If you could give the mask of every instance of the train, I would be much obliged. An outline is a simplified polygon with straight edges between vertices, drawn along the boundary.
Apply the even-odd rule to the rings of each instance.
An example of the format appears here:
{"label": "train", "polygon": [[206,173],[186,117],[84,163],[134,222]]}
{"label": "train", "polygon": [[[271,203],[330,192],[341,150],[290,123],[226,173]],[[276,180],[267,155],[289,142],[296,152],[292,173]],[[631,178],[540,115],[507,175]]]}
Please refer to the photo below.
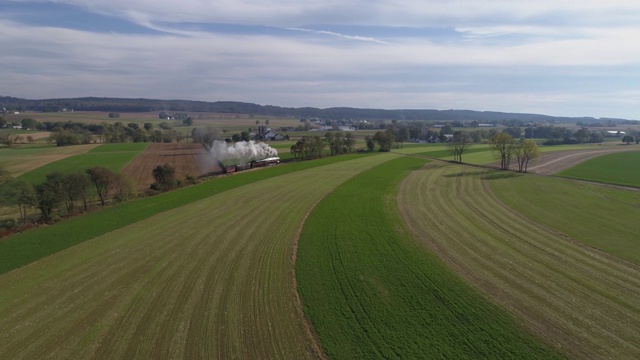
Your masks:
{"label": "train", "polygon": [[254,160],[250,162],[241,164],[225,165],[221,163],[220,166],[224,173],[232,173],[245,170],[262,167],[273,165],[280,163],[280,157],[270,157],[264,159],[258,160]]}

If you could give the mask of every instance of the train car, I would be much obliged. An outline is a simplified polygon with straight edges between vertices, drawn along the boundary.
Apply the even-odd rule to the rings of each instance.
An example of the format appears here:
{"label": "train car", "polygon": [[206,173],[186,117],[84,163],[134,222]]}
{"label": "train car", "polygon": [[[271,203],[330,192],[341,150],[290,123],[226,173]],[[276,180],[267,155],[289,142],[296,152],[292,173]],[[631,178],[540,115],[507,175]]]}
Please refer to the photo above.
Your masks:
{"label": "train car", "polygon": [[241,171],[251,169],[251,163],[246,163],[244,164],[240,164],[236,165],[236,171]]}
{"label": "train car", "polygon": [[246,170],[254,168],[258,168],[277,164],[281,161],[279,157],[271,157],[259,160],[255,160],[248,163],[241,164],[227,165],[220,163],[220,167],[221,167],[224,173],[232,173]]}

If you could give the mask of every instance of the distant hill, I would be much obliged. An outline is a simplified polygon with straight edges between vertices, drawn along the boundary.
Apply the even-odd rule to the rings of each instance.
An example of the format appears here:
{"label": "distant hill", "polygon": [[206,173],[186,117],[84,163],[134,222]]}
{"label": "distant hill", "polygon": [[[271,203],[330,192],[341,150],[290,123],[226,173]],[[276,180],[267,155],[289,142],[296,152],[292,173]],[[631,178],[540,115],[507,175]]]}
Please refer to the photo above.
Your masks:
{"label": "distant hill", "polygon": [[81,111],[126,112],[152,112],[156,111],[189,112],[207,112],[264,115],[303,118],[375,120],[405,120],[454,121],[502,122],[512,120],[527,122],[576,122],[589,123],[606,121],[619,123],[636,122],[625,119],[581,117],[557,117],[537,114],[511,113],[488,111],[416,109],[398,109],[394,110],[380,109],[367,109],[343,107],[338,107],[322,109],[309,107],[295,108],[230,101],[207,102],[203,101],[118,98],[104,98],[94,97],[51,99],[31,100],[5,96],[0,98],[0,108],[4,108],[8,111],[31,111],[56,112],[68,110]]}

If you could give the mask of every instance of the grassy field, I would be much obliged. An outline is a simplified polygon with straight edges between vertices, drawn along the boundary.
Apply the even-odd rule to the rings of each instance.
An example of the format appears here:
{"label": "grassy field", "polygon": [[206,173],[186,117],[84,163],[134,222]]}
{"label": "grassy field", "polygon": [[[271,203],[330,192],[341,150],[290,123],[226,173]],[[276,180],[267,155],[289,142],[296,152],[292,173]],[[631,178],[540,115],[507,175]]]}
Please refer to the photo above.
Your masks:
{"label": "grassy field", "polygon": [[130,161],[147,147],[150,143],[127,143],[123,144],[104,144],[91,149],[85,153],[72,156],[56,161],[48,163],[24,174],[18,178],[34,184],[44,181],[46,175],[52,172],[57,171],[64,173],[77,172],[84,172],[86,169],[97,166],[102,166],[118,172]]}
{"label": "grassy field", "polygon": [[564,170],[557,174],[559,176],[578,179],[636,187],[640,187],[640,167],[636,165],[640,163],[640,151],[631,151],[605,155],[583,162],[569,169]]}
{"label": "grassy field", "polygon": [[72,156],[86,153],[98,145],[92,144],[90,145],[84,145],[63,147],[47,146],[23,146],[7,149],[0,150],[0,165],[10,172],[12,176],[17,177],[25,173],[33,170],[46,164]]}
{"label": "grassy field", "polygon": [[[118,229],[118,224],[111,224],[113,231],[0,276],[0,358],[193,358],[302,359],[315,357],[308,334],[304,329],[302,314],[295,302],[292,254],[297,231],[305,215],[315,203],[341,183],[358,173],[392,158],[391,154],[359,157],[354,160],[320,162],[295,172],[285,171],[276,176],[202,198],[205,188],[214,190],[216,186],[193,187],[202,200],[163,212]],[[168,206],[174,206],[178,191],[162,199]],[[237,181],[251,176],[229,176]],[[104,213],[101,220],[115,221]]]}
{"label": "grassy field", "polygon": [[106,208],[101,211],[70,219],[51,226],[43,227],[28,231],[0,240],[0,274],[13,270],[47,256],[98,236],[145,219],[149,217],[231,189],[258,181],[299,171],[340,162],[362,158],[370,155],[349,155],[296,163],[274,167],[265,168],[258,171],[245,172],[205,182],[195,186],[180,189],[152,197],[134,200]]}
{"label": "grassy field", "polygon": [[[587,238],[563,232],[563,227],[555,227],[559,222],[572,223],[572,227],[589,227],[589,221],[618,205],[626,196],[619,194],[612,196],[618,200],[612,202],[607,192],[590,194],[600,198],[600,202],[579,199],[584,192],[571,190],[580,186],[564,180],[500,172],[491,172],[455,165],[434,163],[422,171],[411,174],[402,185],[399,198],[400,210],[413,233],[470,283],[517,317],[520,324],[571,358],[638,358],[640,354],[640,304],[637,300],[640,289],[640,267],[590,247]],[[599,236],[609,242],[624,231],[616,228],[614,223],[595,229],[593,236]],[[547,184],[524,191],[529,202],[525,205],[516,195],[526,187],[539,183]],[[558,203],[573,204],[572,208],[556,209],[547,200],[559,197]],[[637,198],[629,197],[625,202],[628,210],[637,205]],[[505,199],[520,206],[513,208],[503,203]],[[630,250],[636,245],[628,241],[625,246]],[[541,206],[523,211],[532,203]],[[596,205],[600,207],[598,213],[591,213]],[[496,198],[491,189],[501,196]]]}
{"label": "grassy field", "polygon": [[396,211],[395,198],[398,184],[411,170],[416,171],[424,164],[424,160],[405,157],[382,165],[359,175],[341,186],[319,203],[305,223],[299,243],[297,278],[305,309],[329,357],[338,359],[409,358],[436,358],[467,359],[490,358],[554,358],[554,352],[541,346],[514,323],[505,312],[492,304],[463,282],[439,260],[415,242],[402,225]]}
{"label": "grassy field", "polygon": [[596,248],[640,266],[640,224],[637,220],[637,208],[640,203],[640,192],[593,185],[567,180],[535,176],[521,176],[505,180],[491,182],[492,189],[501,201],[531,219]]}

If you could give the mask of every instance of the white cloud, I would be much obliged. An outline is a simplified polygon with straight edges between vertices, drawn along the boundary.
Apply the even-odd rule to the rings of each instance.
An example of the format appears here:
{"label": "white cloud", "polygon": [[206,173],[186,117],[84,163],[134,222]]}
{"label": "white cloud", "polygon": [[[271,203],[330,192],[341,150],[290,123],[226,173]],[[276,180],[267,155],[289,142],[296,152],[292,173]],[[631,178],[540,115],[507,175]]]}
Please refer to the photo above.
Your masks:
{"label": "white cloud", "polygon": [[[101,1],[59,0],[96,12],[121,17],[167,33],[152,35],[96,33],[70,29],[24,25],[16,21],[0,20],[0,49],[11,49],[0,57],[0,94],[33,98],[72,96],[113,96],[245,101],[287,106],[346,106],[400,108],[447,108],[539,112],[548,114],[634,117],[639,104],[635,84],[640,83],[640,48],[636,46],[640,25],[627,22],[628,18],[639,13],[640,6],[628,1],[586,1],[577,5],[571,1],[395,1],[344,2],[332,1],[169,1],[123,0]],[[230,34],[180,29],[170,23],[183,21],[265,25],[293,30],[299,34]],[[438,25],[457,30],[463,37],[435,42],[429,35],[406,37],[398,30],[391,36],[370,35],[356,25],[409,26],[425,28]],[[332,30],[338,24],[348,24],[353,31]],[[618,74],[629,69],[627,79]]]}

